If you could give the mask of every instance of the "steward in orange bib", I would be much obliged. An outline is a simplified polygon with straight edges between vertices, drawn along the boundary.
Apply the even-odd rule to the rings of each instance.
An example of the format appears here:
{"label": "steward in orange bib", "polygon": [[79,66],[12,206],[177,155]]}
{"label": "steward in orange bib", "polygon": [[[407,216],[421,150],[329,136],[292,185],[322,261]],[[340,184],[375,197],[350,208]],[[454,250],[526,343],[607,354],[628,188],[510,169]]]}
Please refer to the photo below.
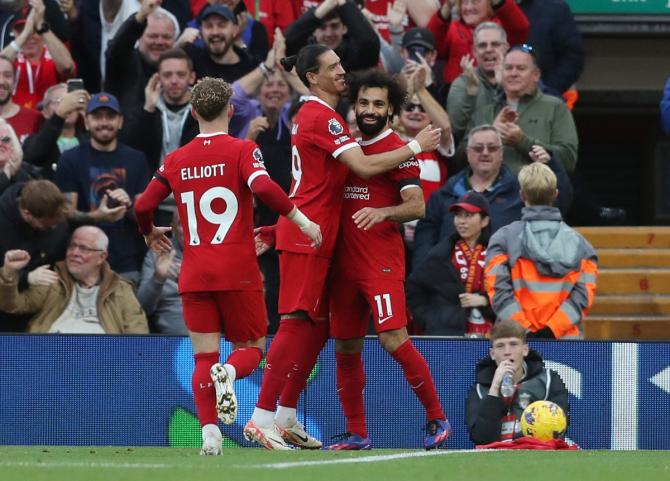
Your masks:
{"label": "steward in orange bib", "polygon": [[485,287],[495,313],[499,320],[512,319],[528,329],[528,338],[580,339],[584,337],[583,320],[593,302],[596,287],[597,269],[597,256],[592,246],[580,234],[563,222],[559,210],[551,206],[558,193],[556,177],[550,168],[539,161],[523,167],[518,176],[521,189],[520,196],[526,207],[522,211],[522,219],[500,229],[492,236],[488,247],[485,271]]}

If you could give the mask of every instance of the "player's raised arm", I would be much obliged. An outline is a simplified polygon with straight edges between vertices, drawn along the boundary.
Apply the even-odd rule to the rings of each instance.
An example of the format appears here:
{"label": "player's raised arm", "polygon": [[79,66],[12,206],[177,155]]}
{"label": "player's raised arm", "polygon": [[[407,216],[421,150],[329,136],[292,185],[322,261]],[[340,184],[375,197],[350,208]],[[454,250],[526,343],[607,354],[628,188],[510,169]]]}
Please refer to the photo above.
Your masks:
{"label": "player's raised arm", "polygon": [[436,149],[440,143],[441,139],[441,128],[433,128],[430,124],[422,130],[414,139],[403,147],[387,152],[376,154],[366,156],[360,148],[351,148],[341,153],[337,158],[341,162],[348,166],[354,173],[360,177],[365,179],[390,170],[398,166],[403,162],[422,152],[428,152]]}
{"label": "player's raised arm", "polygon": [[321,244],[322,240],[322,236],[320,226],[309,219],[294,205],[283,190],[267,175],[259,175],[252,180],[249,186],[254,194],[258,196],[263,203],[279,214],[285,216],[300,228],[300,229],[312,242],[312,247],[318,248]]}

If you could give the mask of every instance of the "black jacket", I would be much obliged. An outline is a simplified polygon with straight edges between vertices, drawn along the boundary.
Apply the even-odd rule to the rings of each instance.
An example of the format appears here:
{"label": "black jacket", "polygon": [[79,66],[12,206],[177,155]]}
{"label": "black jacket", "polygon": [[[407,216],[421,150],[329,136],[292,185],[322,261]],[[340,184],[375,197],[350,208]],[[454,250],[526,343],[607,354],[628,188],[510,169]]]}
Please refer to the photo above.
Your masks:
{"label": "black jacket", "polygon": [[[141,107],[126,117],[122,134],[125,143],[130,146],[145,153],[150,170],[153,171],[159,167],[161,152],[162,151],[163,129],[160,110],[157,108],[152,112],[148,112]],[[192,115],[188,114],[184,123],[180,140],[180,147],[189,142],[199,134],[199,127]]]}
{"label": "black jacket", "polygon": [[[414,322],[422,329],[424,334],[430,335],[464,336],[470,309],[461,307],[458,294],[465,293],[465,288],[451,259],[454,246],[459,238],[457,234],[444,239],[431,249],[426,259],[412,271],[406,282],[407,305],[413,317]],[[489,304],[486,308],[481,308],[483,317],[494,320],[495,316]],[[479,294],[486,296],[483,286]]]}
{"label": "black jacket", "polygon": [[[60,157],[61,153],[58,147],[57,142],[61,134],[64,123],[64,119],[54,113],[50,118],[43,122],[38,132],[34,133],[25,139],[23,146],[24,155],[23,160],[41,169],[42,178],[53,179],[55,167]],[[77,136],[81,142],[86,139],[87,135],[83,133]]]}
{"label": "black jacket", "polygon": [[[344,69],[348,72],[375,67],[379,61],[380,43],[376,33],[355,3],[348,2],[336,9],[348,31],[340,45],[334,50],[340,58]],[[285,31],[287,54],[292,55],[297,54],[300,49],[308,43],[313,42],[312,33],[321,25],[321,20],[315,17],[314,13],[315,9],[311,9],[297,19]]]}
{"label": "black jacket", "polygon": [[570,8],[564,0],[522,0],[519,6],[528,18],[530,29],[527,41],[529,45],[533,46],[538,55],[543,91],[549,94],[559,96],[578,80],[584,68],[585,54],[581,34],[578,29]]}
{"label": "black jacket", "polygon": [[26,274],[40,265],[51,264],[64,259],[66,247],[69,239],[69,227],[66,221],[60,224],[53,229],[45,230],[35,229],[25,222],[19,213],[18,199],[25,183],[19,183],[11,186],[0,196],[0,239],[0,259],[4,259],[4,255],[8,250],[21,249],[28,251],[31,257],[30,263],[22,272],[19,287],[27,287]]}
{"label": "black jacket", "polygon": [[120,103],[124,116],[136,108],[144,105],[144,90],[151,76],[157,72],[157,65],[149,64],[135,47],[136,43],[142,35],[147,25],[146,21],[140,23],[135,19],[135,15],[131,15],[121,26],[109,45],[106,56],[106,75],[104,90],[116,96]]}
{"label": "black jacket", "polygon": [[[508,409],[501,397],[489,396],[488,391],[491,385],[497,365],[492,358],[487,357],[478,362],[476,369],[476,382],[470,389],[465,408],[465,420],[471,440],[476,444],[487,444],[501,439],[502,417],[507,415]],[[518,420],[521,414],[527,405],[535,401],[543,399],[549,400],[559,405],[568,417],[569,412],[568,393],[567,388],[557,372],[546,368],[543,360],[539,353],[531,349],[525,359],[526,367],[526,374],[515,393],[512,402],[511,411]]]}

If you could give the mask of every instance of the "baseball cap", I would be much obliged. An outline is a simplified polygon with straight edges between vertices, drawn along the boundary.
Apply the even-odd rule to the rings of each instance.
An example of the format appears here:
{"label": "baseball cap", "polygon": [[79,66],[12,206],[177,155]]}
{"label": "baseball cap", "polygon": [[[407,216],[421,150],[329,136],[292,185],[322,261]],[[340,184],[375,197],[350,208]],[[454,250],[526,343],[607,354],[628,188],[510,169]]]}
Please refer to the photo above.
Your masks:
{"label": "baseball cap", "polygon": [[471,213],[476,213],[481,212],[489,216],[489,204],[486,198],[481,194],[477,192],[469,192],[460,197],[458,202],[449,206],[448,210],[452,212],[459,208]]}
{"label": "baseball cap", "polygon": [[222,17],[235,24],[237,24],[237,18],[235,15],[227,6],[218,4],[210,4],[203,10],[200,16],[200,21],[202,21],[206,18],[211,15],[218,15]]}
{"label": "baseball cap", "polygon": [[434,38],[431,32],[425,28],[415,27],[408,30],[404,35],[402,39],[402,48],[408,48],[414,46],[421,46],[431,50],[435,49],[435,43]]}
{"label": "baseball cap", "polygon": [[91,97],[87,105],[86,110],[87,114],[92,112],[100,108],[108,108],[114,111],[119,114],[122,114],[121,108],[117,99],[114,95],[106,92],[99,92]]}

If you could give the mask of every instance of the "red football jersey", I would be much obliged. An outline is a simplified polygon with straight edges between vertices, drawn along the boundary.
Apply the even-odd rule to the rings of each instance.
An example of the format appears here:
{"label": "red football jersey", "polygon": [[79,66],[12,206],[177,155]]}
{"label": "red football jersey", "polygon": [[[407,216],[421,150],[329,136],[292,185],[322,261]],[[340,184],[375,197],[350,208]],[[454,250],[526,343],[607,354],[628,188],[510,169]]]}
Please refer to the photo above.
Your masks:
{"label": "red football jersey", "polygon": [[[404,245],[397,223],[390,221],[382,222],[365,231],[357,227],[352,218],[353,214],[365,207],[379,208],[399,205],[402,201],[400,191],[406,188],[420,188],[420,170],[418,161],[412,158],[395,169],[365,180],[350,172],[345,185],[340,231],[334,258],[333,268],[334,278],[351,280],[384,279],[405,280],[405,266]],[[359,141],[366,155],[388,152],[404,146],[405,142],[389,128],[373,139]]]}
{"label": "red football jersey", "polygon": [[436,150],[429,152],[423,152],[417,155],[417,159],[420,165],[421,173],[420,177],[426,203],[428,203],[430,196],[446,182],[448,176],[448,172],[445,158]]}
{"label": "red football jersey", "polygon": [[256,258],[253,236],[253,196],[249,186],[256,177],[267,174],[260,150],[254,142],[235,138],[223,133],[199,135],[186,145],[169,154],[155,176],[157,180],[167,182],[174,195],[184,233],[183,259],[179,279],[179,292],[234,290],[253,290],[262,289],[262,282]]}
{"label": "red football jersey", "polygon": [[320,225],[323,241],[319,249],[312,248],[309,239],[301,232],[297,226],[284,217],[280,218],[277,224],[276,249],[317,255],[331,258],[336,240],[339,224],[343,190],[348,171],[347,167],[336,159],[343,152],[358,145],[349,132],[347,124],[338,113],[318,97],[311,96],[297,113],[291,133],[292,155],[292,182],[289,195],[294,204],[310,219]]}

